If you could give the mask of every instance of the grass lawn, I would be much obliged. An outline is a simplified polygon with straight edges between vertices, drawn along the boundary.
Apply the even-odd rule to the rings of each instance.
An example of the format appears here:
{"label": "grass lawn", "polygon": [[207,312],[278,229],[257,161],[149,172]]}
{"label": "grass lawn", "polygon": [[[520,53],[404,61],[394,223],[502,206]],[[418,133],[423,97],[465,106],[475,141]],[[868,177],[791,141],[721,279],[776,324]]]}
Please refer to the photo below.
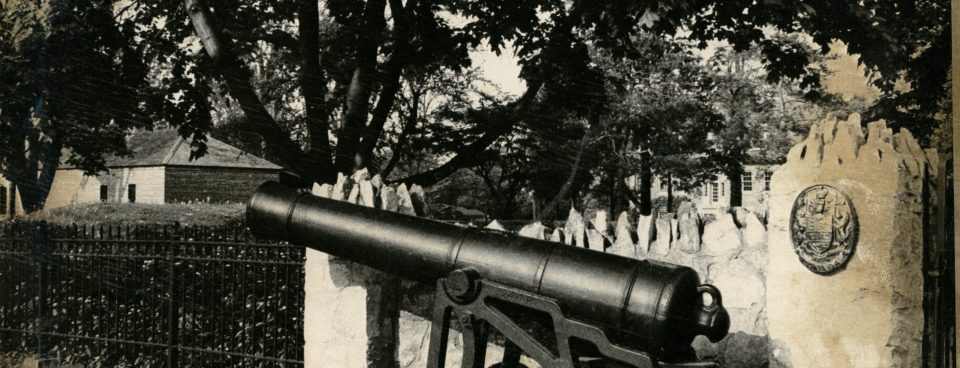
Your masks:
{"label": "grass lawn", "polygon": [[101,224],[108,225],[117,224],[124,225],[147,224],[173,224],[177,223],[183,226],[190,225],[221,225],[242,222],[244,206],[240,203],[224,204],[181,204],[97,203],[95,204],[81,204],[40,211],[20,218],[24,220],[44,220],[51,223],[66,224]]}

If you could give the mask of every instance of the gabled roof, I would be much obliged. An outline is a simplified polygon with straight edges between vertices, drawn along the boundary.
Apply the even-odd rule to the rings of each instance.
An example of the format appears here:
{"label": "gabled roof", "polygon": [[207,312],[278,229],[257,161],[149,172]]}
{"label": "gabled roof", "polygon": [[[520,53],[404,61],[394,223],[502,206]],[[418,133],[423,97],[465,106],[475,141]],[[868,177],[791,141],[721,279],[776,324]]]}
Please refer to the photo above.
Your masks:
{"label": "gabled roof", "polygon": [[[271,170],[279,170],[281,167],[254,155],[245,152],[235,147],[211,137],[207,138],[207,153],[201,157],[191,161],[190,156],[191,150],[190,142],[181,137],[177,131],[172,129],[150,131],[140,131],[128,137],[127,145],[132,154],[128,156],[119,156],[107,157],[106,166],[111,168],[155,166],[181,166],[243,168]],[[69,165],[64,165],[60,168],[74,168]]]}

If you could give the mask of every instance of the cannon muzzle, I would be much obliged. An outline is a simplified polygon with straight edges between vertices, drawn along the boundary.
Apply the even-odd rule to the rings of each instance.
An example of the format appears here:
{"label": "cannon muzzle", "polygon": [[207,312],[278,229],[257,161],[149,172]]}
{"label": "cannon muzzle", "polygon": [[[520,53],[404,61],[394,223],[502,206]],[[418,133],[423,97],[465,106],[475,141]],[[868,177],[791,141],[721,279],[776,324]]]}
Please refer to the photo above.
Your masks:
{"label": "cannon muzzle", "polygon": [[639,260],[491,230],[458,226],[318,197],[287,188],[277,183],[266,183],[259,188],[247,204],[247,223],[256,236],[284,240],[369,266],[410,279],[432,283],[456,270],[470,270],[486,280],[556,300],[567,317],[601,327],[620,343],[657,354],[672,348],[689,346],[696,335],[704,335],[716,343],[727,334],[730,322],[719,291],[711,285],[701,284],[698,274],[691,268],[650,260]]}

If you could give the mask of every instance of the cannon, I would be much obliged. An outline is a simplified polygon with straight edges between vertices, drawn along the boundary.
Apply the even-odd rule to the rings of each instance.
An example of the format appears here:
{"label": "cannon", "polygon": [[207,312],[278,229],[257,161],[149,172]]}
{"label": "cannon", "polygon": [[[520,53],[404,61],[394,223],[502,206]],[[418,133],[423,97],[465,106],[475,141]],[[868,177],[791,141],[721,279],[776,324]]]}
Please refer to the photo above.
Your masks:
{"label": "cannon", "polygon": [[691,268],[650,260],[639,260],[491,230],[453,225],[318,197],[271,182],[261,185],[246,205],[246,222],[255,236],[287,241],[410,279],[436,285],[428,368],[443,368],[451,319],[455,320],[464,337],[463,367],[482,367],[491,327],[503,335],[505,351],[500,367],[516,367],[521,352],[545,367],[576,367],[586,360],[609,362],[607,366],[660,367],[709,367],[712,363],[692,360],[690,345],[695,337],[702,334],[715,343],[727,335],[730,322],[719,291],[713,285],[701,284],[698,274]]}

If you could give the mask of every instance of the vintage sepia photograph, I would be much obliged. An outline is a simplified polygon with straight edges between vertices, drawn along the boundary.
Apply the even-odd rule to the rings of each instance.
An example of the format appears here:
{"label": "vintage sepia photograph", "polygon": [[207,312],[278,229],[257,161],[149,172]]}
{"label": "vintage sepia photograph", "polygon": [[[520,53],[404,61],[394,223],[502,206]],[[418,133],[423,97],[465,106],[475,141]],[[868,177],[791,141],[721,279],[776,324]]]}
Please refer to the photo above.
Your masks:
{"label": "vintage sepia photograph", "polygon": [[0,0],[0,368],[164,367],[459,368],[956,368],[958,271],[954,144],[960,144],[953,122],[955,63],[960,63],[960,1],[938,0]]}

